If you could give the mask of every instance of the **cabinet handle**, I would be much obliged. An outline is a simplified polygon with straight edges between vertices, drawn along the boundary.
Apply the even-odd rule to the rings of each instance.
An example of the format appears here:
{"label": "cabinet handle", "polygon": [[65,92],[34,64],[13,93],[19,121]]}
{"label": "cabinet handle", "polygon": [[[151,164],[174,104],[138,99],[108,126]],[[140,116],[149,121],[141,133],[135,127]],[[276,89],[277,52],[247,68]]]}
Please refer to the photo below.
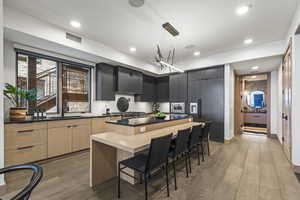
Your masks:
{"label": "cabinet handle", "polygon": [[78,125],[74,125],[73,128],[78,127]]}
{"label": "cabinet handle", "polygon": [[27,133],[35,131],[32,129],[28,130],[17,131],[19,132],[17,133]]}
{"label": "cabinet handle", "polygon": [[34,145],[30,145],[32,146],[19,147],[18,146],[17,150],[22,150],[29,149],[34,147]]}
{"label": "cabinet handle", "polygon": [[67,128],[72,128],[74,126],[67,126]]}

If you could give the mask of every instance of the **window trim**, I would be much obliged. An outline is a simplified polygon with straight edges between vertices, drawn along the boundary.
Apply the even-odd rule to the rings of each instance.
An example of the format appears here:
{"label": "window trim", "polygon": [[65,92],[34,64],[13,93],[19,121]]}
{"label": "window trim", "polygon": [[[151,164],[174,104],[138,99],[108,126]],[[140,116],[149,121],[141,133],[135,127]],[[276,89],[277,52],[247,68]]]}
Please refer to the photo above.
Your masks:
{"label": "window trim", "polygon": [[[18,75],[18,55],[21,54],[34,57],[37,59],[45,59],[53,61],[57,63],[57,92],[57,110],[58,111],[49,113],[50,114],[59,114],[61,115],[63,111],[63,104],[61,104],[62,98],[62,88],[60,87],[62,79],[62,65],[63,63],[71,65],[74,67],[83,68],[87,68],[89,72],[88,75],[88,81],[89,91],[88,89],[89,94],[88,95],[89,111],[84,113],[91,113],[91,109],[92,89],[91,90],[92,82],[92,70],[94,66],[68,60],[56,57],[46,55],[37,53],[30,51],[17,48],[15,48],[15,58],[16,58],[15,62],[16,68],[15,80],[15,84],[17,87]],[[66,112],[69,113],[82,113],[80,112]],[[28,110],[28,106],[27,104],[27,108]]]}

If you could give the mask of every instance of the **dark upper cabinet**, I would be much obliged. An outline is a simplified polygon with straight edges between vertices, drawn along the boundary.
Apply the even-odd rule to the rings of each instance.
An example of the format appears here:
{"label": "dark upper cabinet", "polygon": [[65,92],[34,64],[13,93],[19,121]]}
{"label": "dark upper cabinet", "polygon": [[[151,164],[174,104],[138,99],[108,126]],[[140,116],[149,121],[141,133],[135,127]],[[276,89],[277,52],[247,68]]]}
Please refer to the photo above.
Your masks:
{"label": "dark upper cabinet", "polygon": [[164,76],[166,77],[158,77],[156,80],[156,101],[159,102],[169,102],[169,76]]}
{"label": "dark upper cabinet", "polygon": [[217,79],[224,78],[224,67],[222,66],[215,66],[217,67],[208,68],[197,70],[189,71],[188,74],[188,80],[191,81],[198,80],[202,80]]}
{"label": "dark upper cabinet", "polygon": [[119,67],[118,70],[118,84],[117,91],[118,93],[127,94],[142,94],[143,92],[143,74],[140,72],[133,70],[121,67]]}
{"label": "dark upper cabinet", "polygon": [[170,75],[169,86],[170,90],[169,92],[170,98],[170,102],[186,102],[187,100],[187,89],[188,91],[187,82],[187,73],[180,73],[182,74],[178,74]]}
{"label": "dark upper cabinet", "polygon": [[156,79],[157,78],[146,75],[143,75],[143,94],[137,95],[135,97],[135,101],[146,102],[155,102],[156,100]]}
{"label": "dark upper cabinet", "polygon": [[115,100],[115,96],[116,82],[115,68],[112,66],[104,63],[100,63],[96,65],[96,100]]}
{"label": "dark upper cabinet", "polygon": [[219,67],[208,68],[203,70],[202,73],[201,77],[203,78],[201,78],[202,80],[217,79],[224,78],[224,67],[222,66],[217,66]]}

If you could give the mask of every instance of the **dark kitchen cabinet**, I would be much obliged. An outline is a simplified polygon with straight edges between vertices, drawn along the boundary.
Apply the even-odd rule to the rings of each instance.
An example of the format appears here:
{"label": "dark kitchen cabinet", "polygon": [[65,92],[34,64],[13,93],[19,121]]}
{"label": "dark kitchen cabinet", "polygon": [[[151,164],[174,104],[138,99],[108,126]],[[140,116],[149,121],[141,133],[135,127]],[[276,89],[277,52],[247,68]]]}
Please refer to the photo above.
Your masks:
{"label": "dark kitchen cabinet", "polygon": [[214,141],[220,142],[224,142],[224,66],[220,67],[206,69],[193,71],[188,71],[188,104],[193,103],[198,103],[199,98],[201,101],[201,105],[198,105],[200,108],[198,113],[200,118],[204,120],[209,120],[213,121],[210,133],[210,139]]}
{"label": "dark kitchen cabinet", "polygon": [[158,77],[156,80],[156,101],[159,102],[169,102],[169,76],[164,76],[166,77]]}
{"label": "dark kitchen cabinet", "polygon": [[123,94],[142,94],[143,92],[143,74],[140,72],[133,70],[121,67],[119,67],[118,70],[118,87],[117,92]]}
{"label": "dark kitchen cabinet", "polygon": [[188,80],[191,81],[198,80],[202,80],[217,79],[224,78],[224,67],[222,66],[217,66],[215,67],[198,70],[189,71],[188,74]]}
{"label": "dark kitchen cabinet", "polygon": [[157,78],[146,75],[143,75],[143,94],[135,96],[135,101],[144,102],[155,102],[156,100],[156,79]]}
{"label": "dark kitchen cabinet", "polygon": [[96,65],[96,100],[115,100],[115,96],[116,82],[115,68],[112,66],[104,63],[100,63]]}
{"label": "dark kitchen cabinet", "polygon": [[169,92],[170,98],[170,102],[186,102],[187,100],[187,79],[187,73],[182,73],[180,74],[170,75],[169,86],[170,90]]}

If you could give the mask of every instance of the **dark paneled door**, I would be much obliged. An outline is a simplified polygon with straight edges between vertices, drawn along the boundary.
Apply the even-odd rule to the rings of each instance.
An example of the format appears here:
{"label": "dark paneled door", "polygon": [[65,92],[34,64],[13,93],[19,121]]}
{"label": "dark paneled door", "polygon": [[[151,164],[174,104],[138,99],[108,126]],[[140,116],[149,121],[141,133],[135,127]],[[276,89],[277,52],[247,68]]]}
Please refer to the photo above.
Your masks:
{"label": "dark paneled door", "polygon": [[198,81],[199,86],[200,84],[201,90],[199,90],[202,103],[202,113],[201,113],[203,118],[208,120],[212,120],[213,122],[211,129],[210,136],[211,140],[221,142],[225,141],[224,140],[224,80],[222,79],[213,79],[209,80],[202,80]]}

